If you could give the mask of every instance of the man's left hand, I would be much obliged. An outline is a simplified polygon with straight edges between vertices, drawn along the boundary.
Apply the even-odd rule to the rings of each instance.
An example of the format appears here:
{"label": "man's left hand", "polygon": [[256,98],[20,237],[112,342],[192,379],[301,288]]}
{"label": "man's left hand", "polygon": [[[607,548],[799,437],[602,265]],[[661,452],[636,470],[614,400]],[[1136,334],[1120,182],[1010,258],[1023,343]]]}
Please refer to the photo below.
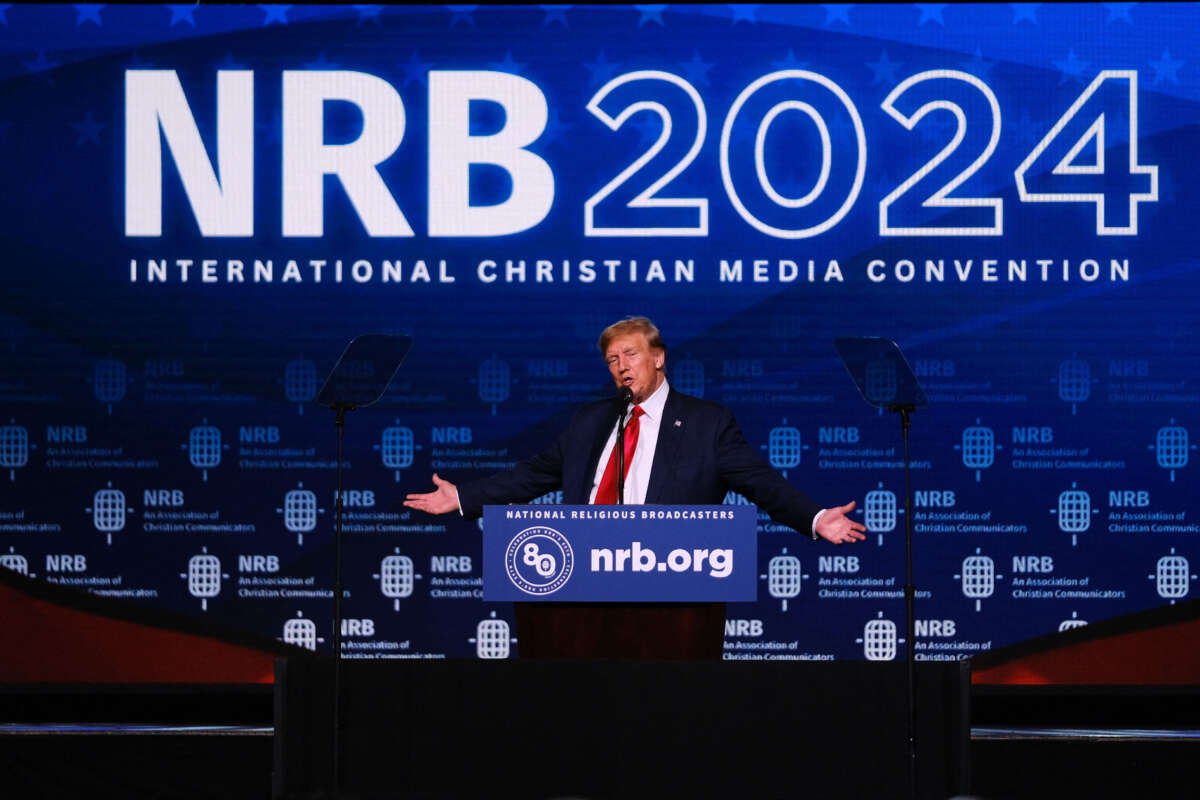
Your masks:
{"label": "man's left hand", "polygon": [[863,524],[850,519],[847,515],[854,510],[856,504],[854,500],[843,506],[826,509],[815,526],[815,532],[821,537],[830,542],[838,545],[846,543],[861,541],[865,539],[865,528]]}

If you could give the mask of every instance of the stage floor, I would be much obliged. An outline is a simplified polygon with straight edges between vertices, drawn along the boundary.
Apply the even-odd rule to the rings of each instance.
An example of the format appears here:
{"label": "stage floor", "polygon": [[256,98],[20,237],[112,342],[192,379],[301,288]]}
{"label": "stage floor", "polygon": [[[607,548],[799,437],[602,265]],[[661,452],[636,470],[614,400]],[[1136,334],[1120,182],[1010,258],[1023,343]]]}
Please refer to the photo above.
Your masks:
{"label": "stage floor", "polygon": [[[0,725],[0,774],[4,775],[5,797],[45,799],[81,796],[160,797],[203,800],[261,800],[270,796],[274,730],[268,725],[194,726],[144,725],[7,725]],[[972,796],[984,800],[1103,798],[1192,795],[1195,764],[1200,762],[1200,730],[996,728],[972,728]],[[510,787],[496,786],[495,797],[523,797],[516,782]],[[802,780],[798,778],[797,796],[804,796]]]}

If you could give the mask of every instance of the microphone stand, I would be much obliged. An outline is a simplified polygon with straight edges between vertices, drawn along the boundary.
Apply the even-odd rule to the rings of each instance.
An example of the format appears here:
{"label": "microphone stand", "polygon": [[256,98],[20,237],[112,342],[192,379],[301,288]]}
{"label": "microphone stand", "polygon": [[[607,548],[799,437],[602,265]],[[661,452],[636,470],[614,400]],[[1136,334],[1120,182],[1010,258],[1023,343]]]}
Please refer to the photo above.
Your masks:
{"label": "microphone stand", "polygon": [[906,688],[909,797],[917,799],[915,725],[916,708],[915,697],[915,587],[913,577],[913,522],[912,518],[909,444],[910,414],[917,408],[910,404],[892,404],[886,409],[900,415],[904,453],[906,546],[905,568],[906,572],[905,594],[907,650]]}
{"label": "microphone stand", "polygon": [[[928,398],[896,342],[880,337],[841,337],[834,340],[834,347],[863,399],[872,407],[898,414],[900,420],[904,453],[905,561],[906,671],[905,701],[907,736],[908,797],[916,799],[917,795],[916,707],[915,664],[915,587],[913,571],[913,519],[909,435],[912,413],[928,404]],[[888,376],[888,381],[882,384],[878,379],[882,375]]]}
{"label": "microphone stand", "polygon": [[343,601],[345,593],[343,567],[344,533],[343,525],[344,511],[344,434],[346,414],[351,411],[371,406],[380,400],[412,346],[412,337],[374,334],[364,334],[353,338],[344,350],[317,395],[316,403],[334,411],[337,436],[336,490],[335,501],[333,609],[333,679],[330,790],[334,796],[341,796],[345,767],[343,755],[343,717],[346,677],[343,673],[342,644]]}
{"label": "microphone stand", "polygon": [[334,683],[332,754],[332,780],[334,793],[340,796],[342,780],[342,763],[341,754],[343,691],[343,667],[341,651],[344,583],[343,565],[343,443],[346,412],[357,408],[353,403],[334,403],[335,423],[337,430],[337,457],[335,519],[334,627],[333,631]]}
{"label": "microphone stand", "polygon": [[627,408],[632,399],[632,391],[627,387],[622,387],[619,393],[619,406],[617,424],[617,436],[615,444],[616,451],[616,504],[624,504],[625,464],[624,449],[625,421]]}

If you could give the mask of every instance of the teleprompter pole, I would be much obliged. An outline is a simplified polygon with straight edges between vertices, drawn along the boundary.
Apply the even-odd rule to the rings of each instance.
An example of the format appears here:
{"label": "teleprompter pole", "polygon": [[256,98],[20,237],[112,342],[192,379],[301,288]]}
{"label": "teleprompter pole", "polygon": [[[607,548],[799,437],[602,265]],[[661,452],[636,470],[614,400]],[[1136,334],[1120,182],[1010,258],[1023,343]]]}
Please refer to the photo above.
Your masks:
{"label": "teleprompter pole", "polygon": [[343,588],[343,443],[346,412],[355,408],[352,404],[340,403],[335,406],[335,424],[337,431],[337,454],[335,516],[335,557],[333,642],[334,664],[333,728],[332,735],[332,782],[335,795],[341,791],[342,675],[341,640]]}
{"label": "teleprompter pole", "polygon": [[888,409],[900,415],[904,454],[905,528],[906,558],[905,562],[906,648],[906,703],[908,758],[909,796],[913,800],[917,798],[915,725],[915,587],[913,575],[913,531],[909,439],[909,432],[911,425],[910,413],[916,409],[910,405],[891,405]]}

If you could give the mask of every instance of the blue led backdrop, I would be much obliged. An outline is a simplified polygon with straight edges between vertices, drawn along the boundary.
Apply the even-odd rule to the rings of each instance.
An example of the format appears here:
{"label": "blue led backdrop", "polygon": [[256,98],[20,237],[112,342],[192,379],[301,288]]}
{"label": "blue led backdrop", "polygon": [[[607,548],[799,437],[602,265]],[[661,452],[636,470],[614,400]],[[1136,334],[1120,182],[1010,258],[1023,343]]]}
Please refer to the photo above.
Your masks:
{"label": "blue led backdrop", "polygon": [[665,332],[671,385],[732,407],[749,441],[790,480],[826,506],[856,500],[869,540],[838,549],[759,519],[759,602],[729,606],[727,658],[884,659],[903,651],[903,479],[899,423],[865,405],[832,349],[835,336],[889,336],[902,346],[931,400],[913,419],[918,657],[948,659],[1193,596],[1200,555],[1194,443],[1200,430],[1198,336],[1200,5],[1118,4],[499,7],[0,5],[0,244],[4,257],[0,325],[0,561],[28,574],[328,650],[331,646],[335,436],[332,415],[312,399],[348,339],[365,331],[413,336],[412,352],[380,404],[349,415],[346,436],[346,655],[369,657],[503,657],[515,654],[511,605],[482,602],[478,523],[407,511],[403,495],[432,488],[431,474],[470,481],[535,452],[564,425],[574,405],[612,392],[594,342],[607,323],[645,313]]}

